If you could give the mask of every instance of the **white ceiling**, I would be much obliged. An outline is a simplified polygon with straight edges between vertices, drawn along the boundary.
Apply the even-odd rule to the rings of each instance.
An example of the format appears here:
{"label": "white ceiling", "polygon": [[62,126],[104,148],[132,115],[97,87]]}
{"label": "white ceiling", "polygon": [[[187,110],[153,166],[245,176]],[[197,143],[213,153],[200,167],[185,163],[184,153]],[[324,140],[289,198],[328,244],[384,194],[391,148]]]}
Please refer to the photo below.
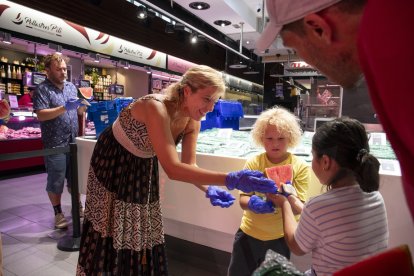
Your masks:
{"label": "white ceiling", "polygon": [[[192,0],[174,0],[174,4],[179,5],[185,9],[210,25],[222,33],[236,41],[239,41],[241,37],[241,32],[240,23],[243,22],[243,47],[250,49],[255,49],[255,42],[260,36],[260,29],[262,21],[262,11],[258,12],[257,9],[262,7],[264,0],[204,0],[200,1],[210,4],[210,8],[206,10],[196,10],[189,7],[190,2],[196,2]],[[271,46],[269,49],[269,53],[256,53],[262,56],[274,56],[277,54],[285,55],[288,53],[286,48],[283,47],[281,39],[279,37]],[[224,27],[218,26],[213,23],[217,20],[227,20],[231,22],[231,25]],[[268,16],[265,8],[265,18]]]}

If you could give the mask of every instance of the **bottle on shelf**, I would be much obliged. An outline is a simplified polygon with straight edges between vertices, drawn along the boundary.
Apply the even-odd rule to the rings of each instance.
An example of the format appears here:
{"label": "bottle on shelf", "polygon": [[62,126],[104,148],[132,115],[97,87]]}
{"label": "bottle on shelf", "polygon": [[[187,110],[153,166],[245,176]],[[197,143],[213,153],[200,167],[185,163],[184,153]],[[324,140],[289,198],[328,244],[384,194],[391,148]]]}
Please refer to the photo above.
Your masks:
{"label": "bottle on shelf", "polygon": [[18,79],[22,79],[22,77],[21,68],[19,67],[17,68],[16,77]]}
{"label": "bottle on shelf", "polygon": [[1,78],[5,78],[6,76],[6,72],[4,66],[5,65],[2,65],[0,71],[0,76]]}
{"label": "bottle on shelf", "polygon": [[8,65],[7,73],[7,77],[10,78],[12,77],[11,68],[10,70],[10,65]]}
{"label": "bottle on shelf", "polygon": [[16,68],[14,65],[12,68],[12,73],[11,77],[14,79],[18,78],[17,77]]}

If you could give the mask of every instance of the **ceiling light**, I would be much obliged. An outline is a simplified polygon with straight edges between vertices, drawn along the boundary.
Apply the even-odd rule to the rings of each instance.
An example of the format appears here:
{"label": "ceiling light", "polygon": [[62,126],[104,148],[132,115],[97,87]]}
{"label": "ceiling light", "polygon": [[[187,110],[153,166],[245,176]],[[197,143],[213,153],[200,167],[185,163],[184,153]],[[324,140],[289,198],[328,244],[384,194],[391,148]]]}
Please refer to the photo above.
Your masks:
{"label": "ceiling light", "polygon": [[248,67],[247,71],[244,71],[243,74],[251,75],[255,74],[259,74],[260,72],[260,70],[258,64],[254,63],[250,63]]}
{"label": "ceiling light", "polygon": [[181,23],[177,22],[174,26],[175,31],[176,30],[183,31],[185,30],[185,25]]}
{"label": "ceiling light", "polygon": [[243,61],[241,57],[237,56],[235,56],[233,60],[229,66],[229,68],[235,69],[239,69],[246,68],[247,66],[244,61]]}
{"label": "ceiling light", "polygon": [[128,61],[120,60],[119,63],[123,68],[128,70],[130,67],[129,62]]}
{"label": "ceiling light", "polygon": [[222,27],[223,27],[227,26],[231,24],[231,22],[227,20],[218,20],[214,21],[214,24]]}
{"label": "ceiling light", "polygon": [[95,63],[99,63],[100,61],[100,55],[95,53],[90,52],[89,54],[88,52],[88,56],[93,59],[93,60]]}
{"label": "ceiling light", "polygon": [[197,42],[197,34],[195,33],[194,32],[191,36],[190,40],[192,44],[198,43]]}
{"label": "ceiling light", "polygon": [[171,23],[167,23],[165,29],[165,33],[171,34],[174,33],[174,25]]}
{"label": "ceiling light", "polygon": [[137,18],[141,19],[145,19],[147,16],[147,11],[145,7],[141,5],[141,6],[138,7],[138,11]]}
{"label": "ceiling light", "polygon": [[48,43],[48,47],[56,52],[56,54],[62,54],[62,46],[57,44],[52,43]]}
{"label": "ceiling light", "polygon": [[[240,57],[242,56],[236,56],[233,61],[234,62],[229,65],[230,68],[238,69],[245,68],[247,67],[246,61],[245,61]],[[240,34],[239,49],[239,54],[242,55],[242,51],[243,33],[243,28],[244,22],[240,22],[240,30],[241,36]]]}
{"label": "ceiling light", "polygon": [[0,32],[0,41],[1,41],[6,44],[12,44],[11,39],[11,34],[6,32]]}
{"label": "ceiling light", "polygon": [[193,2],[189,4],[189,7],[193,8],[191,9],[201,10],[205,10],[210,8],[210,5],[208,3],[202,2]]}
{"label": "ceiling light", "polygon": [[203,35],[199,34],[197,36],[197,40],[200,41],[205,41],[206,39],[207,38]]}

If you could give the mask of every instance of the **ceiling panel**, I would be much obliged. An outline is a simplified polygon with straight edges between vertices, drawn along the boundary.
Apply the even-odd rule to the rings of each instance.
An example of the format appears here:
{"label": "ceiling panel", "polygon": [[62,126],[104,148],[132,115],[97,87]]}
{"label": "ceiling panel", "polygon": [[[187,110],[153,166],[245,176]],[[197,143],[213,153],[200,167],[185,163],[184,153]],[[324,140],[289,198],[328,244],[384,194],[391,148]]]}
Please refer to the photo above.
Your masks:
{"label": "ceiling panel", "polygon": [[[239,41],[241,37],[241,32],[240,23],[243,22],[243,47],[250,49],[255,49],[255,41],[260,37],[260,29],[263,19],[261,9],[258,13],[258,9],[262,7],[264,1],[260,0],[207,0],[201,1],[209,4],[210,8],[206,10],[197,10],[190,8],[189,4],[195,1],[187,0],[176,0],[173,5],[179,5],[186,10],[201,19],[220,32],[234,40]],[[285,55],[288,53],[286,48],[282,44],[281,39],[277,39],[271,46],[268,53],[256,53],[262,56],[273,56],[277,54]],[[218,26],[213,23],[217,20],[227,20],[231,22],[231,25],[224,27]],[[266,9],[264,13],[265,19],[267,16]]]}

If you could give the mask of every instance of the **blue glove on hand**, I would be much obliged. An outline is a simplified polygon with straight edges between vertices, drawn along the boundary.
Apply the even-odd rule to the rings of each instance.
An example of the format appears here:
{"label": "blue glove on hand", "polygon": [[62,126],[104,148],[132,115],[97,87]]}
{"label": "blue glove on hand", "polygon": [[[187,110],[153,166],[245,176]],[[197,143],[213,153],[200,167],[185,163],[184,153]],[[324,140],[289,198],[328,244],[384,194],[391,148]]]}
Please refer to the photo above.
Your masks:
{"label": "blue glove on hand", "polygon": [[225,181],[227,189],[231,190],[235,188],[247,193],[255,191],[263,193],[277,193],[277,188],[273,180],[264,177],[263,173],[257,171],[249,170],[245,169],[240,171],[232,172],[228,173]]}
{"label": "blue glove on hand", "polygon": [[80,99],[68,99],[70,100],[66,101],[65,106],[64,106],[67,111],[76,109],[81,105],[81,101],[83,100]]}
{"label": "blue glove on hand", "polygon": [[249,200],[248,204],[248,208],[255,213],[259,214],[272,213],[275,211],[274,207],[272,202],[263,200],[262,198],[256,195],[252,195]]}
{"label": "blue glove on hand", "polygon": [[231,206],[234,202],[235,201],[235,197],[233,195],[226,191],[216,186],[209,186],[206,192],[206,197],[210,199],[211,204],[214,206],[219,206],[223,208],[227,208]]}

